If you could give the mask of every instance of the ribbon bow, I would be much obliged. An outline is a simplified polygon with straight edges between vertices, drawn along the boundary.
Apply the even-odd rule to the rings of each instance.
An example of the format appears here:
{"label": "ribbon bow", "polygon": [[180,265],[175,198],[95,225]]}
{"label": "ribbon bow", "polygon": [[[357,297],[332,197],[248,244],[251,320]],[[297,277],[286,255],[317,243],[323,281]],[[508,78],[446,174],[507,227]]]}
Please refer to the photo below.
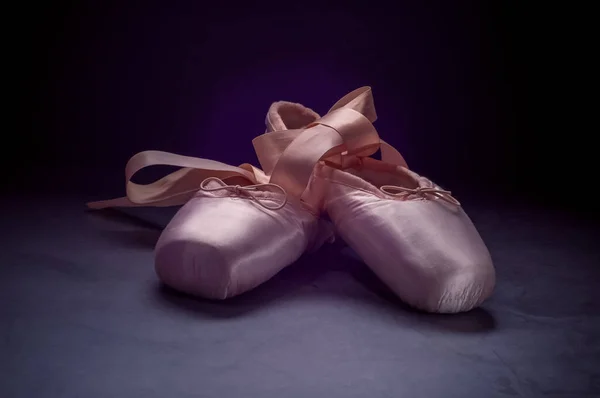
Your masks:
{"label": "ribbon bow", "polygon": [[[389,195],[399,197],[397,196],[412,195],[418,195],[425,199],[427,199],[431,196],[442,199],[449,203],[457,206],[461,205],[459,201],[450,194],[452,192],[441,189],[442,188],[427,187],[407,188],[405,187],[388,185],[384,185],[379,189],[383,192]],[[391,191],[397,191],[395,192],[389,192]]]}
{"label": "ribbon bow", "polygon": [[[259,184],[243,186],[239,185],[229,185],[219,178],[213,177],[209,177],[202,181],[200,185],[200,190],[207,192],[226,190],[233,192],[237,195],[244,195],[253,200],[261,206],[269,210],[278,210],[284,207],[287,202],[287,193],[282,187],[276,184],[270,183]],[[282,202],[276,206],[269,206],[262,201],[260,197],[256,196],[253,192],[267,188],[268,187],[272,187],[280,191],[284,196]],[[215,182],[219,184],[219,187],[208,187],[209,182]]]}

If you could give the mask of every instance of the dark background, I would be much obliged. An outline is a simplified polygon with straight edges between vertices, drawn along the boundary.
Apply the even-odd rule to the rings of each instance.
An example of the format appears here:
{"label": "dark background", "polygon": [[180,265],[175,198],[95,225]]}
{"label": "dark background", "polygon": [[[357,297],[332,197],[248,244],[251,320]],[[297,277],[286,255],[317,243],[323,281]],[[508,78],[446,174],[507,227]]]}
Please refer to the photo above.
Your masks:
{"label": "dark background", "polygon": [[[17,113],[4,106],[1,189],[21,192],[16,196],[0,195],[3,233],[0,262],[0,396],[5,397],[169,397],[178,396],[273,397],[340,396],[512,397],[597,397],[600,390],[600,309],[598,230],[595,220],[597,137],[593,59],[598,46],[592,33],[598,14],[570,2],[568,6],[536,2],[481,1],[343,2],[339,6],[283,1],[257,4],[193,1],[83,1],[22,2],[20,11],[4,10],[7,48],[17,50],[3,57],[5,85],[18,88],[13,95],[3,92]],[[341,240],[304,256],[255,290],[222,303],[181,295],[161,285],[152,268],[154,245],[172,214],[151,209],[85,213],[84,202],[124,194],[124,165],[132,154],[151,148],[234,163],[256,162],[250,139],[264,131],[264,117],[271,102],[281,99],[302,102],[323,114],[341,96],[362,85],[372,85],[379,116],[376,126],[382,137],[402,151],[411,167],[449,189],[461,201],[490,250],[497,272],[496,292],[479,309],[449,316],[417,313],[406,308]]]}
{"label": "dark background", "polygon": [[574,209],[582,202],[572,193],[594,177],[591,127],[579,123],[586,113],[575,90],[589,91],[581,76],[591,49],[582,44],[588,25],[582,22],[584,10],[505,2],[436,2],[344,3],[337,7],[294,2],[262,3],[258,6],[196,2],[56,2],[23,12],[17,68],[26,71],[21,94],[26,113],[8,155],[23,153],[28,160],[12,164],[6,185],[19,190],[123,194],[123,168],[128,158],[139,150],[156,149],[218,160],[232,164],[257,163],[250,140],[264,130],[264,117],[270,103],[277,100],[299,101],[323,114],[343,94],[362,85],[372,85],[379,116],[376,126],[383,138],[398,148],[414,170],[455,191],[460,198],[474,196],[527,200]]}

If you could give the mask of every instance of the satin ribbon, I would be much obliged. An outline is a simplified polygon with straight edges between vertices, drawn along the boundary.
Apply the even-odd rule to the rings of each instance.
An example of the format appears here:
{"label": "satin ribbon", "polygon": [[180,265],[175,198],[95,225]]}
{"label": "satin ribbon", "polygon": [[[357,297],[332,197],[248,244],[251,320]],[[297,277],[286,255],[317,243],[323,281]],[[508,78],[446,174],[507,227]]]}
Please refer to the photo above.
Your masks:
{"label": "satin ribbon", "polygon": [[[258,184],[245,186],[237,185],[229,185],[220,179],[215,177],[208,177],[200,185],[201,191],[210,192],[225,190],[233,192],[239,196],[246,196],[251,199],[264,208],[271,210],[280,210],[287,204],[287,193],[281,186],[271,183]],[[266,188],[274,188],[280,191],[284,196],[282,202],[276,206],[270,206],[263,202],[264,199],[271,200],[271,198],[260,198],[253,194],[253,191],[264,190],[270,191]],[[208,187],[209,182],[215,182],[221,186],[218,187]]]}
{"label": "satin ribbon", "polygon": [[343,168],[357,158],[367,158],[381,148],[383,162],[395,165],[407,167],[405,160],[399,152],[379,138],[378,134],[372,124],[377,119],[371,87],[361,87],[346,95],[335,104],[326,115],[302,129],[268,132],[254,139],[253,144],[262,168],[270,177],[270,181],[284,187],[291,195],[302,198],[316,164],[323,160],[334,167]]}
{"label": "satin ribbon", "polygon": [[[270,132],[256,138],[253,142],[263,171],[249,164],[236,167],[219,162],[158,151],[144,151],[133,156],[128,162],[126,168],[126,197],[87,203],[90,208],[154,206],[160,207],[181,205],[187,202],[197,191],[202,181],[209,177],[214,177],[224,180],[235,177],[244,179],[251,185],[269,183],[277,186],[290,195],[301,199],[316,164],[323,159],[341,168],[349,158],[370,156],[380,147],[382,154],[382,160],[391,164],[406,166],[404,159],[395,149],[381,140],[371,123],[377,118],[370,87],[362,87],[346,95],[333,106],[328,114],[301,130],[274,132]],[[150,184],[144,185],[133,183],[130,179],[141,169],[154,165],[180,166],[180,169]]]}
{"label": "satin ribbon", "polygon": [[[126,186],[126,196],[118,198],[87,203],[88,208],[99,209],[110,207],[140,207],[145,206],[164,207],[181,205],[187,202],[197,192],[202,181],[208,177],[217,177],[224,180],[237,177],[247,181],[251,184],[256,184],[267,178],[262,171],[249,164],[244,164],[238,167],[211,160],[191,157],[158,151],[145,151],[136,154],[130,158],[125,168]],[[180,169],[152,183],[143,185],[134,183],[130,180],[136,173],[145,168],[156,165],[179,166]]]}
{"label": "satin ribbon", "polygon": [[[429,199],[431,195],[446,201],[447,202],[454,205],[459,206],[461,205],[459,201],[451,195],[451,192],[439,188],[427,187],[408,188],[399,186],[385,185],[380,187],[381,191],[389,195],[394,196],[416,195],[420,196],[425,199]],[[395,193],[389,191],[396,191]]]}

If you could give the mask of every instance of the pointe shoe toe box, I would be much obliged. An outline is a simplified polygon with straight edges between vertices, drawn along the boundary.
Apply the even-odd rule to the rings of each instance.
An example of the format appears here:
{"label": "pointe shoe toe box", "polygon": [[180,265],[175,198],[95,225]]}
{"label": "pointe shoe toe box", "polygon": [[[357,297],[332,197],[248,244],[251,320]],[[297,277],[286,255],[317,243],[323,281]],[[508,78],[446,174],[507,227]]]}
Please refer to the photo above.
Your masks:
{"label": "pointe shoe toe box", "polygon": [[155,250],[155,269],[160,279],[166,284],[180,291],[212,299],[223,299],[240,294],[260,284],[294,261],[304,252],[317,225],[317,218],[288,204],[282,209],[275,211],[265,209],[250,199],[214,197],[195,197],[183,206],[162,233]]}

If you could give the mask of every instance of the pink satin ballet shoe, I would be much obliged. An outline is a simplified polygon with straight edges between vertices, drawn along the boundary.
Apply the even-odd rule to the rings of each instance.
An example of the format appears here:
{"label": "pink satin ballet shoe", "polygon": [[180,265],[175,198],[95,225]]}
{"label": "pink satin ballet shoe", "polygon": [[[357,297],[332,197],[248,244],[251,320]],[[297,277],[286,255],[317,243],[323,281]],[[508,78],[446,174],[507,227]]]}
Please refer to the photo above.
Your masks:
{"label": "pink satin ballet shoe", "polygon": [[399,297],[412,306],[430,312],[451,313],[467,311],[478,306],[491,295],[495,282],[495,272],[489,252],[473,224],[456,199],[447,191],[405,167],[366,158],[350,169],[342,170],[322,164],[317,166],[315,173],[327,186],[324,205],[340,236]]}
{"label": "pink satin ballet shoe", "polygon": [[[320,246],[332,233],[321,225],[317,211],[288,194],[282,187],[268,182],[268,177],[260,170],[248,164],[235,167],[218,162],[155,151],[146,151],[134,155],[126,165],[127,197],[87,204],[92,209],[111,207],[151,206],[170,206],[183,205],[161,234],[155,249],[155,269],[160,279],[167,285],[184,292],[207,298],[222,299],[240,294],[262,283],[296,260],[306,251]],[[154,165],[166,165],[183,167],[177,171],[149,185],[138,185],[129,180],[140,169]]]}
{"label": "pink satin ballet shoe", "polygon": [[[308,191],[320,199],[319,206],[328,213],[338,233],[379,277],[403,300],[414,307],[431,312],[450,313],[467,311],[478,306],[491,295],[495,282],[495,272],[490,255],[479,234],[459,203],[450,193],[410,170],[400,153],[386,143],[377,139],[377,134],[371,124],[376,116],[370,88],[363,87],[345,96],[323,118],[299,104],[281,102],[273,104],[267,119],[268,131],[273,131],[256,138],[254,142],[260,163],[265,170],[275,175],[279,168],[297,168],[312,172]],[[314,148],[331,145],[326,133],[349,136],[360,144],[356,147],[346,145],[336,151],[323,154]],[[281,186],[292,191],[303,185],[292,179],[276,178]],[[382,161],[369,158],[377,147],[381,149]]]}

